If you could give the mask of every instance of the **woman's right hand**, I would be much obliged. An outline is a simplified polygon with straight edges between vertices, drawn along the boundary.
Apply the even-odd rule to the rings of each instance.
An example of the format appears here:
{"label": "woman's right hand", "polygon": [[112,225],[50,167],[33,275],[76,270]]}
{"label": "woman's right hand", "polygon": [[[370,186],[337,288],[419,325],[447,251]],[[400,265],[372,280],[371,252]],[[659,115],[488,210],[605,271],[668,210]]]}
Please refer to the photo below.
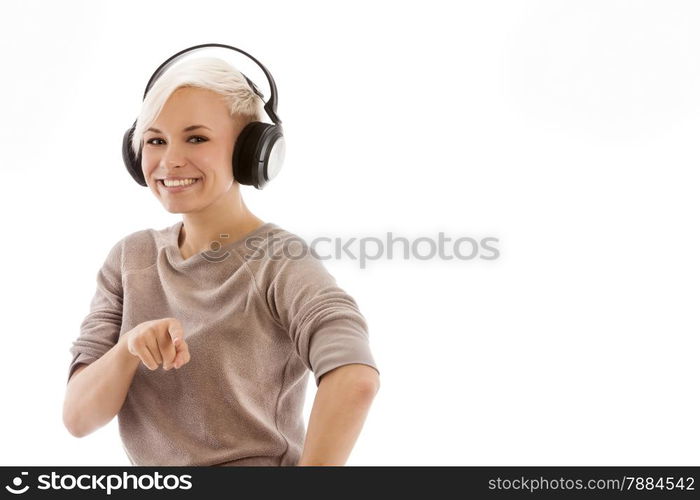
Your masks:
{"label": "woman's right hand", "polygon": [[156,370],[161,363],[165,371],[173,367],[179,368],[190,361],[189,349],[184,339],[184,333],[181,323],[175,318],[162,318],[141,323],[125,334],[128,352],[138,358],[151,370]]}

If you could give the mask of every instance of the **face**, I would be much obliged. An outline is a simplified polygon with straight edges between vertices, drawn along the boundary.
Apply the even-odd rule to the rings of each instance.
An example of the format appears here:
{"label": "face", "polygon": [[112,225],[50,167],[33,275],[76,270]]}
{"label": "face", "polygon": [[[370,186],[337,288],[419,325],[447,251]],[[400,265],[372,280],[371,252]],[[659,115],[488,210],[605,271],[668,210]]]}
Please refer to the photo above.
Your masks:
{"label": "face", "polygon": [[[232,157],[235,141],[244,125],[231,117],[222,96],[210,90],[184,86],[172,93],[154,122],[144,133],[142,152],[142,170],[148,186],[167,210],[172,213],[184,213],[202,210],[216,201],[233,187]],[[196,180],[192,184],[169,187],[162,181],[172,177]],[[203,127],[192,128],[195,124]]]}

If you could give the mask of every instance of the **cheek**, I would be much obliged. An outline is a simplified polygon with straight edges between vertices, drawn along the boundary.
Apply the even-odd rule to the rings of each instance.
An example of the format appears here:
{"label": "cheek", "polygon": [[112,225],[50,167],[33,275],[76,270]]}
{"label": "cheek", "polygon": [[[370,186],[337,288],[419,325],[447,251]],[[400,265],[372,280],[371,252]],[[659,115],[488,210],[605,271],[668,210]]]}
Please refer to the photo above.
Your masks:
{"label": "cheek", "polygon": [[155,181],[152,180],[154,171],[158,168],[159,161],[153,154],[142,151],[141,162],[141,168],[142,172],[147,184],[153,191],[157,191],[157,186],[155,185]]}
{"label": "cheek", "polygon": [[149,173],[155,169],[158,165],[159,160],[156,155],[154,155],[152,151],[148,149],[142,149],[141,156],[141,161],[142,171],[145,173]]}
{"label": "cheek", "polygon": [[216,151],[191,157],[192,166],[204,175],[205,178],[215,183],[230,181],[233,175],[232,160],[230,156],[220,151]]}

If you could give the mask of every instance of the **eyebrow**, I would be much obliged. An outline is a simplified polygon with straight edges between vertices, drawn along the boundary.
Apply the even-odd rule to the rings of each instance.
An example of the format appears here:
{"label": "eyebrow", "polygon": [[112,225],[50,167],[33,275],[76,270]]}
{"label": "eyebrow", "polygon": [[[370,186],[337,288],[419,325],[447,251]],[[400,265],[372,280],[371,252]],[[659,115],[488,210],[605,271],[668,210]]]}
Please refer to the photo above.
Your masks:
{"label": "eyebrow", "polygon": [[[204,125],[191,125],[182,130],[184,131],[182,132],[186,132],[194,130],[200,128],[205,128],[209,130],[211,130],[210,128]],[[157,133],[161,133],[163,132],[155,128],[151,127],[146,130],[147,132],[150,131]]]}

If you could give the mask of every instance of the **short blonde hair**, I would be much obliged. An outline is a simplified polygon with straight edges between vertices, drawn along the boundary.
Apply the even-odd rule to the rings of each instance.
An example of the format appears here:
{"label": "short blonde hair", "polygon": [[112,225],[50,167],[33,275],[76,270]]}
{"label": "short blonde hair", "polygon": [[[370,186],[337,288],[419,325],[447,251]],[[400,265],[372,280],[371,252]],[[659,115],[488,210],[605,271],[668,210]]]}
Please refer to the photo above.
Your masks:
{"label": "short blonde hair", "polygon": [[172,66],[157,78],[149,90],[143,102],[141,111],[137,119],[131,143],[131,147],[135,157],[139,154],[145,130],[151,126],[161,111],[165,103],[174,91],[182,87],[197,87],[211,90],[218,93],[224,97],[229,106],[229,112],[232,117],[242,117],[245,124],[254,121],[263,121],[264,111],[264,104],[262,100],[250,87],[242,73],[225,61],[215,57],[200,57],[202,58],[189,59]]}

